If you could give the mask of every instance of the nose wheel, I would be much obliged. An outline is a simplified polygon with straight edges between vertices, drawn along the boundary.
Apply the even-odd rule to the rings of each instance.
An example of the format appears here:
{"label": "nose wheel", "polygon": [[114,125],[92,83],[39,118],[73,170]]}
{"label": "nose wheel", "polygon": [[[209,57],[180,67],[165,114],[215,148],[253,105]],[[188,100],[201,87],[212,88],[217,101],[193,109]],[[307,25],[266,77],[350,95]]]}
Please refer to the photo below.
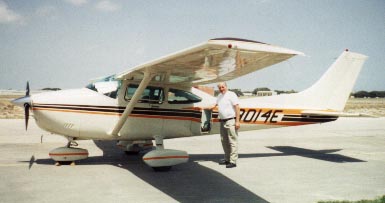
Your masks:
{"label": "nose wheel", "polygon": [[79,148],[75,148],[72,146],[78,146],[78,143],[73,140],[72,138],[68,138],[68,142],[66,146],[57,148],[54,149],[49,152],[49,156],[55,161],[56,161],[56,166],[65,165],[71,165],[71,166],[75,165],[75,161],[84,159],[88,158],[88,151],[85,149]]}

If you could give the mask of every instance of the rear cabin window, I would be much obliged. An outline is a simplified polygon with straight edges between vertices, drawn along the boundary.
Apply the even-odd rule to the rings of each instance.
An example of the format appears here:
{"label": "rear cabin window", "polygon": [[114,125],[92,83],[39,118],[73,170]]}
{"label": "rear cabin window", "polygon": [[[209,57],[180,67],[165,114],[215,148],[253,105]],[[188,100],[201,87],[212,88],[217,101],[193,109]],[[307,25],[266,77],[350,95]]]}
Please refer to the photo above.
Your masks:
{"label": "rear cabin window", "polygon": [[168,94],[168,103],[173,104],[188,104],[193,103],[200,102],[202,99],[196,95],[195,95],[190,92],[189,92],[182,90],[174,89],[170,88]]}
{"label": "rear cabin window", "polygon": [[[159,87],[155,87],[149,86],[147,87],[146,87],[141,96],[141,97],[138,102],[141,103],[162,103],[163,101],[163,89]],[[130,100],[131,100],[138,87],[138,85],[132,84],[130,84],[127,88],[125,96],[125,100],[129,101]]]}

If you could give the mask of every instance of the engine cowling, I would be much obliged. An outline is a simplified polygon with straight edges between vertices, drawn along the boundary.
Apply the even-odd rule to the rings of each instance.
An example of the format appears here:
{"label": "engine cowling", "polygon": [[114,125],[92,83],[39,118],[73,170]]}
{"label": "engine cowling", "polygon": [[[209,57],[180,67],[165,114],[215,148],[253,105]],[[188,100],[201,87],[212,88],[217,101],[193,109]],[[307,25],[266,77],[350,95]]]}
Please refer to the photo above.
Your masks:
{"label": "engine cowling", "polygon": [[162,167],[178,165],[178,164],[185,163],[188,161],[189,157],[186,151],[177,150],[169,149],[157,149],[159,150],[154,150],[147,153],[143,156],[143,161],[148,165],[151,167]]}

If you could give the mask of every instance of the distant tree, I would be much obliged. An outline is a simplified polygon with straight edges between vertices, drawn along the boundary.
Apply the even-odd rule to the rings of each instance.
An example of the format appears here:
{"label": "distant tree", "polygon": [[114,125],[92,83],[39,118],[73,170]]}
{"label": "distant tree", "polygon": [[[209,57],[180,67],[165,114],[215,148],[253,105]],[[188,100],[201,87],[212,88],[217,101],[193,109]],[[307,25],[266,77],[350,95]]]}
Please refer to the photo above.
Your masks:
{"label": "distant tree", "polygon": [[385,91],[371,91],[373,92],[369,92],[376,97],[383,98],[385,97]]}
{"label": "distant tree", "polygon": [[352,97],[353,96],[356,98],[385,98],[385,91],[373,91],[369,92],[365,91],[357,91],[359,92],[352,93]]}
{"label": "distant tree", "polygon": [[369,93],[365,91],[359,91],[353,94],[353,96],[357,98],[362,98],[369,97]]}
{"label": "distant tree", "polygon": [[231,91],[237,94],[238,98],[240,96],[243,96],[243,94],[241,90],[242,89],[228,89]]}
{"label": "distant tree", "polygon": [[376,98],[377,96],[376,92],[373,91],[368,93],[369,94],[368,97],[371,98]]}
{"label": "distant tree", "polygon": [[274,91],[278,93],[276,94],[287,94],[298,93],[294,90],[289,90],[291,91],[283,90],[276,90]]}
{"label": "distant tree", "polygon": [[41,90],[50,91],[57,91],[62,89],[59,88],[44,88]]}

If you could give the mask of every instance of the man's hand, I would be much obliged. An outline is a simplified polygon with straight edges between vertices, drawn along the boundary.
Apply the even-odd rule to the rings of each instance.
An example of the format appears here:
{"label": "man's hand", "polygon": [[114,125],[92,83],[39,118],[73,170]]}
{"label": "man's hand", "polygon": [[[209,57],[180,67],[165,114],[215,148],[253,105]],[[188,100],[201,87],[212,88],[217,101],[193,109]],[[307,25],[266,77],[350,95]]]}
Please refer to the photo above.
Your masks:
{"label": "man's hand", "polygon": [[235,128],[237,131],[240,127],[240,123],[241,122],[237,121],[235,123]]}
{"label": "man's hand", "polygon": [[214,106],[203,108],[207,110],[212,110],[213,111],[217,106],[217,104],[214,105]]}

